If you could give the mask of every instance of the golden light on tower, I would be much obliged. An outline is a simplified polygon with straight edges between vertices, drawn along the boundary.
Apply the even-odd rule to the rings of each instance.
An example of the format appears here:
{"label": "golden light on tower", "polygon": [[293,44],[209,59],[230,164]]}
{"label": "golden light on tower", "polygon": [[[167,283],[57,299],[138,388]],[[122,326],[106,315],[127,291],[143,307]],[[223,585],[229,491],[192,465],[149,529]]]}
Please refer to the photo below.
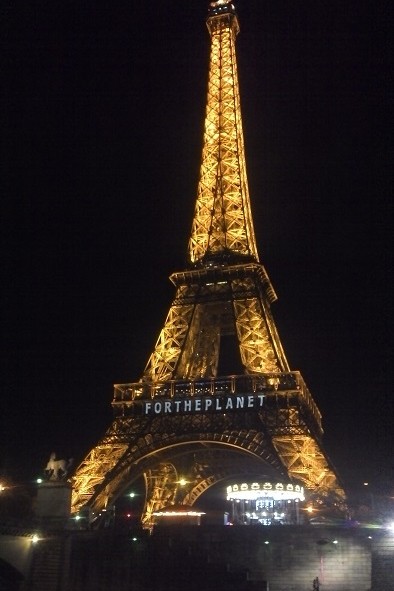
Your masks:
{"label": "golden light on tower", "polygon": [[[207,22],[211,43],[206,111],[200,173],[195,209],[188,249],[189,264],[186,270],[173,273],[170,278],[176,289],[175,297],[140,381],[133,383],[115,385],[113,402],[114,420],[104,437],[89,453],[77,470],[74,479],[73,507],[76,511],[85,504],[97,511],[109,505],[140,476],[144,478],[146,494],[143,525],[150,528],[154,514],[178,501],[184,506],[192,506],[205,491],[223,478],[223,466],[204,454],[225,452],[230,458],[227,470],[243,472],[245,461],[254,461],[263,472],[267,465],[278,474],[278,478],[289,478],[317,496],[340,504],[345,496],[334,469],[324,451],[321,440],[323,432],[320,412],[299,372],[290,370],[271,311],[276,295],[263,265],[259,262],[252,219],[246,169],[235,47],[239,26],[233,3],[220,0],[210,4]],[[223,344],[229,338],[236,354],[236,367],[228,372],[220,363],[225,355]],[[183,449],[187,460],[179,461],[179,446]]]}
{"label": "golden light on tower", "polygon": [[252,220],[246,170],[244,145],[235,48],[235,38],[239,31],[239,26],[234,7],[231,2],[211,2],[207,24],[211,39],[211,48],[202,159],[195,212],[189,246],[189,255],[191,263],[196,263],[207,257],[226,251],[236,254],[252,257],[257,262],[258,256]]}

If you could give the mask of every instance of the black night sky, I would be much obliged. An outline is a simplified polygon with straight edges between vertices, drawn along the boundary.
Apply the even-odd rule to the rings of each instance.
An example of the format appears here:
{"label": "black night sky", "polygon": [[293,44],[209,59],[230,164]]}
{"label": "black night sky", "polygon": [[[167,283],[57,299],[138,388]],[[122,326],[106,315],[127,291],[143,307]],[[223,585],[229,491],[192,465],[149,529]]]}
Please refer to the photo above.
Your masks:
{"label": "black night sky", "polygon": [[[187,242],[193,214],[200,161],[210,38],[205,27],[207,2],[107,2],[44,1],[17,5],[6,0],[1,11],[5,21],[4,88],[2,96],[2,269],[1,310],[2,338],[2,468],[16,479],[32,479],[40,473],[52,451],[79,462],[111,423],[112,384],[139,380],[175,293],[167,275],[185,268]],[[323,0],[311,3],[282,0],[237,0],[241,30],[237,44],[242,109],[250,192],[259,252],[279,298],[272,309],[291,368],[300,370],[324,416],[325,447],[348,487],[368,481],[385,490],[393,484],[392,393],[392,244],[389,93],[389,2]]]}

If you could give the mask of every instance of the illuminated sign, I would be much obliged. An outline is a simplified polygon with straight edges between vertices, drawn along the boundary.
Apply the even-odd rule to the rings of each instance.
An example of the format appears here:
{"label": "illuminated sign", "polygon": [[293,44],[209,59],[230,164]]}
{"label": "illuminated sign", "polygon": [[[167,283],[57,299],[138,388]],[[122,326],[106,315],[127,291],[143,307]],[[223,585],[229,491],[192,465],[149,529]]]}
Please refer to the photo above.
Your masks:
{"label": "illuminated sign", "polygon": [[168,414],[166,415],[176,414],[218,412],[224,413],[243,409],[248,410],[262,408],[265,395],[261,394],[252,395],[250,394],[239,394],[237,395],[229,395],[180,398],[162,399],[154,399],[143,402],[143,415],[154,415]]}

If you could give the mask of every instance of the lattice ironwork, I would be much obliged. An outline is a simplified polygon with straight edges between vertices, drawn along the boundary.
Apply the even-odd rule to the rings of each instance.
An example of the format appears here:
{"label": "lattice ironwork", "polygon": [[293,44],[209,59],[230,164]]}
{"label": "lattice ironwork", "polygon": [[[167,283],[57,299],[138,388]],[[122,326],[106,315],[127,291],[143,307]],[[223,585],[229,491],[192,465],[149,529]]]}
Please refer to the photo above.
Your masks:
{"label": "lattice ironwork", "polygon": [[147,470],[144,474],[146,493],[146,498],[142,520],[142,526],[149,529],[154,521],[153,516],[154,512],[174,504],[176,499],[176,495],[179,485],[179,477],[175,466],[171,463],[162,463],[154,469]]}
{"label": "lattice ironwork", "polygon": [[171,379],[180,379],[202,377],[213,377],[217,375],[221,337],[232,335],[237,339],[240,355],[240,362],[248,373],[263,372],[278,372],[288,370],[288,365],[270,311],[270,304],[274,294],[264,269],[258,264],[241,265],[227,265],[225,269],[208,268],[203,272],[197,270],[172,275],[172,279],[177,286],[177,293],[162,331],[145,370],[144,379],[148,381],[165,381]]}
{"label": "lattice ironwork", "polygon": [[191,262],[201,261],[205,257],[226,251],[237,254],[251,256],[257,261],[258,257],[252,220],[247,179],[235,47],[235,39],[239,29],[237,17],[232,10],[228,9],[211,15],[208,20],[208,27],[211,37],[211,47],[204,140],[197,199],[189,246],[189,254]]}
{"label": "lattice ironwork", "polygon": [[160,334],[154,350],[149,360],[144,373],[144,379],[151,381],[164,381],[172,378],[177,365],[184,341],[189,329],[192,315],[194,310],[194,306],[188,305],[178,305],[174,304],[170,309],[163,329]]}
{"label": "lattice ironwork", "polygon": [[[127,449],[127,445],[123,444],[100,444],[91,450],[78,469],[74,477],[73,485],[72,502],[73,510],[77,512],[87,503],[90,501],[95,492],[96,486],[101,485],[112,469],[117,463]],[[107,507],[107,501],[104,500],[103,507]]]}
{"label": "lattice ironwork", "polygon": [[322,448],[312,436],[308,434],[297,433],[286,435],[273,435],[272,440],[274,445],[287,469],[289,476],[303,483],[308,490],[314,492],[320,497],[336,497],[337,502],[343,502],[345,498],[344,492],[333,469],[330,465]]}
{"label": "lattice ironwork", "polygon": [[[243,473],[242,467],[254,474],[270,470],[298,481],[319,497],[341,502],[344,498],[344,492],[321,443],[322,430],[320,413],[300,374],[290,371],[271,311],[276,296],[264,267],[259,263],[252,221],[247,181],[235,52],[235,39],[239,28],[234,6],[229,2],[221,0],[210,4],[208,26],[211,37],[211,49],[206,116],[201,168],[197,199],[189,246],[190,269],[172,274],[170,278],[176,289],[175,297],[153,352],[139,382],[115,386],[113,405],[115,418],[103,439],[91,450],[74,474],[73,509],[77,511],[86,504],[96,511],[113,503],[126,487],[142,475],[145,479],[146,501],[142,522],[146,528],[151,526],[153,512],[175,502],[178,493],[183,503],[193,503],[203,492],[226,476]],[[229,338],[237,356],[232,375],[220,375],[225,340]],[[188,471],[189,486],[181,492],[178,485],[180,469]],[[205,455],[206,469],[197,471],[195,457]],[[221,453],[237,460],[221,465],[215,460]]]}

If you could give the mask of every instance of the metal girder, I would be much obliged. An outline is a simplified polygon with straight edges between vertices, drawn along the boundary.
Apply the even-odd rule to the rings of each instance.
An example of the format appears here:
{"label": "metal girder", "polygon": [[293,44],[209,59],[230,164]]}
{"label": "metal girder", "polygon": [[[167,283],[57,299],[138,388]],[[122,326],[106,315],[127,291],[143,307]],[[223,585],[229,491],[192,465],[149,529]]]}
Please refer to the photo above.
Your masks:
{"label": "metal girder", "polygon": [[272,339],[269,333],[266,320],[263,315],[261,303],[257,297],[243,300],[235,300],[234,304],[237,332],[239,343],[242,362],[245,368],[248,373],[263,373],[283,371],[284,368],[279,365],[278,357],[274,349]]}
{"label": "metal girder", "polygon": [[211,47],[204,140],[196,206],[189,245],[189,255],[191,262],[195,263],[208,254],[220,253],[226,251],[251,256],[258,261],[258,256],[251,213],[247,179],[239,92],[235,48],[235,39],[238,29],[236,17],[229,15],[220,19],[209,19],[208,26],[211,36]]}
{"label": "metal girder", "polygon": [[220,316],[222,306],[212,303],[210,305],[196,304],[195,309],[183,351],[181,357],[177,372],[180,377],[187,378],[196,376],[203,377],[213,377],[217,375],[217,371],[220,345],[220,323],[218,323],[218,315]]}
{"label": "metal girder", "polygon": [[312,491],[321,497],[336,496],[338,501],[344,501],[345,495],[342,486],[338,483],[336,475],[329,464],[326,456],[322,449],[311,435],[307,434],[298,434],[292,435],[273,435],[272,440],[274,446],[282,460],[290,476],[295,479],[302,482],[308,490]]}
{"label": "metal girder", "polygon": [[270,310],[269,296],[265,289],[266,273],[259,270],[260,264],[251,265],[228,267],[225,272],[206,274],[197,272],[181,277],[177,276],[177,293],[169,314],[144,372],[144,380],[151,382],[160,382],[175,379],[216,377],[217,373],[221,336],[232,335],[237,339],[240,353],[240,362],[248,373],[288,372],[288,365]]}
{"label": "metal girder", "polygon": [[115,419],[103,438],[87,455],[75,472],[72,478],[73,485],[72,498],[72,511],[77,512],[85,505],[94,506],[98,509],[106,508],[119,491],[119,487],[130,469],[131,465],[128,460],[130,453],[130,443],[139,440],[139,448],[143,446],[141,439],[147,444],[144,434],[148,424],[147,420],[134,421],[133,419]]}
{"label": "metal girder", "polygon": [[161,463],[156,468],[148,470],[144,473],[145,486],[146,490],[146,499],[141,521],[144,528],[151,529],[154,521],[153,513],[174,504],[179,483],[177,471],[173,463]]}
{"label": "metal girder", "polygon": [[144,371],[144,379],[152,382],[161,381],[165,381],[172,378],[174,373],[191,320],[194,309],[194,305],[178,305],[174,304],[171,307],[164,326],[160,334],[153,352]]}
{"label": "metal girder", "polygon": [[[78,512],[81,507],[88,503],[94,494],[97,486],[102,484],[108,473],[115,467],[119,460],[127,449],[127,445],[112,443],[110,444],[100,444],[93,448],[78,468],[73,478],[72,507],[74,512]],[[106,501],[101,506],[106,507]]]}

